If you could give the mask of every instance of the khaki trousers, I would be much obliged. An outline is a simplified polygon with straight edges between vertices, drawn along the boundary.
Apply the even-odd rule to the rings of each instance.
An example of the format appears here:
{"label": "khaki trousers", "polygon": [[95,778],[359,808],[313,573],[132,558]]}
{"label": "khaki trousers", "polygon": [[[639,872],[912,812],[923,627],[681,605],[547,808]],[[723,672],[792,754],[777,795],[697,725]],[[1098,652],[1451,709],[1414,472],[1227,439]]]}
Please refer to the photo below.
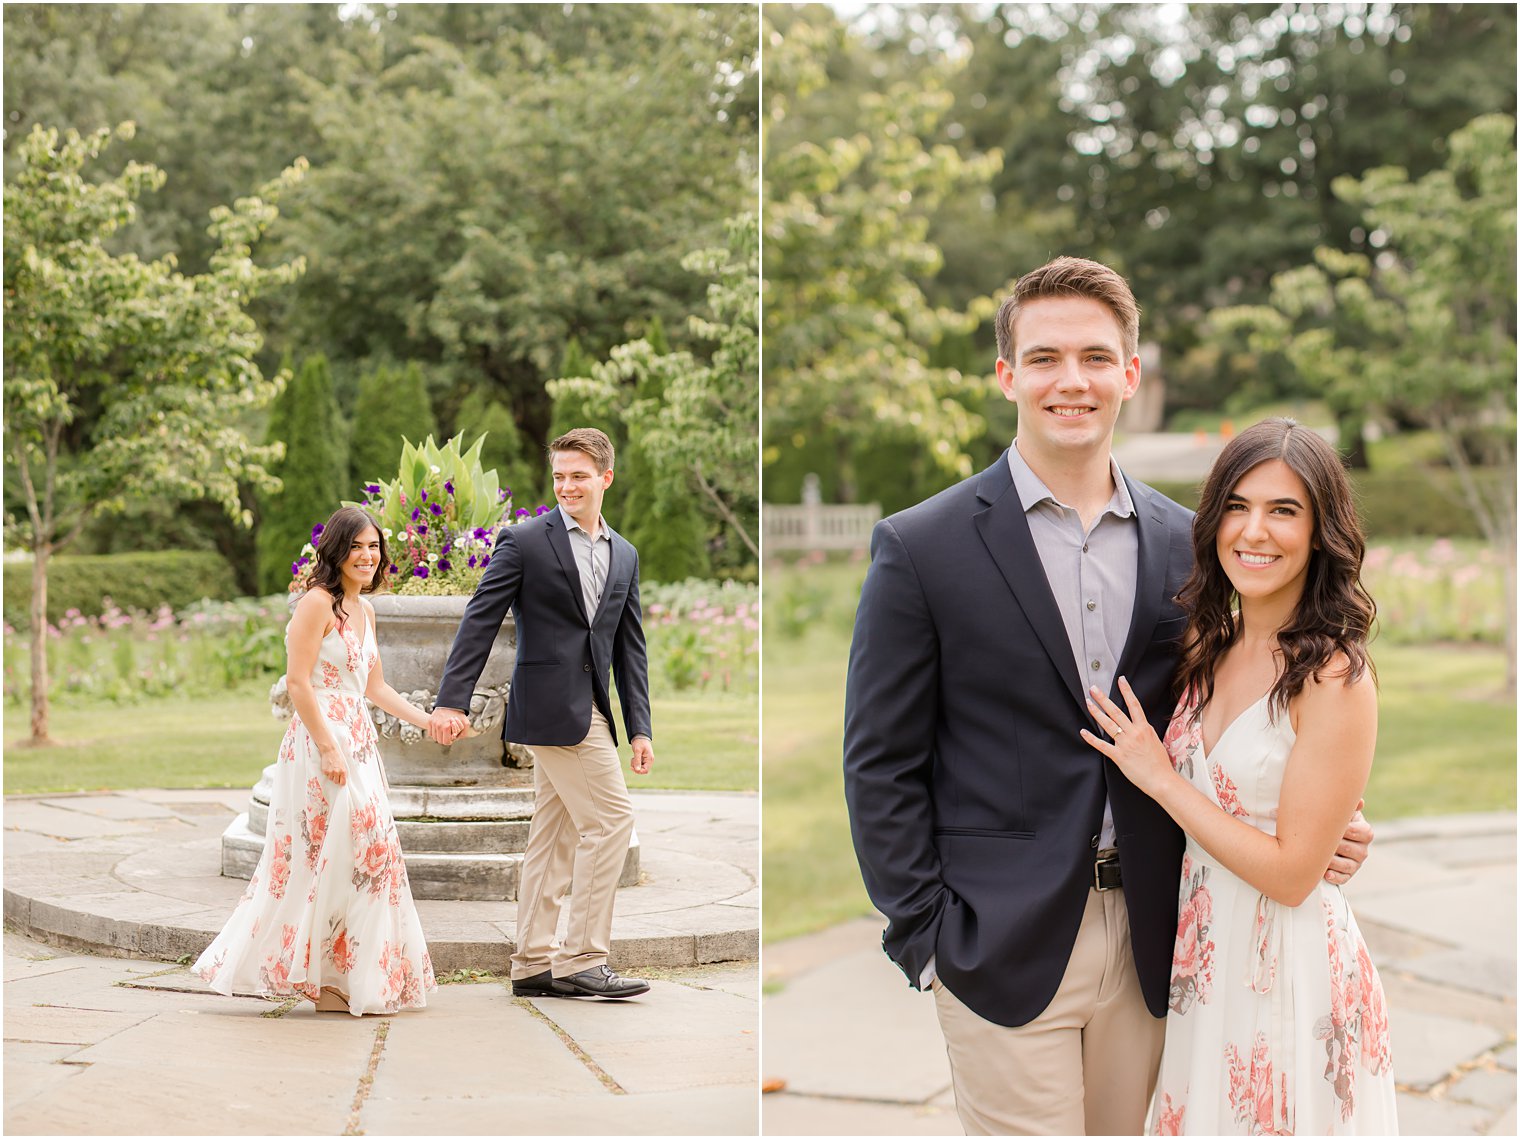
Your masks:
{"label": "khaki trousers", "polygon": [[1061,985],[1047,1008],[1028,1024],[1014,1028],[993,1024],[970,1010],[936,979],[932,987],[951,1065],[957,1112],[966,1135],[1140,1135],[1157,1078],[1166,1020],[1153,1017],[1145,1005],[1130,948],[1128,919],[1122,889],[1090,890],[1081,924]]}
{"label": "khaki trousers", "polygon": [[[564,977],[606,963],[609,951],[616,885],[623,868],[633,828],[632,806],[609,725],[594,706],[589,731],[582,743],[566,747],[535,746],[535,811],[526,845],[519,888],[517,948],[511,959],[511,979],[520,980],[552,969],[553,976]],[[554,941],[566,893],[570,892],[568,928],[563,943],[556,947]]]}

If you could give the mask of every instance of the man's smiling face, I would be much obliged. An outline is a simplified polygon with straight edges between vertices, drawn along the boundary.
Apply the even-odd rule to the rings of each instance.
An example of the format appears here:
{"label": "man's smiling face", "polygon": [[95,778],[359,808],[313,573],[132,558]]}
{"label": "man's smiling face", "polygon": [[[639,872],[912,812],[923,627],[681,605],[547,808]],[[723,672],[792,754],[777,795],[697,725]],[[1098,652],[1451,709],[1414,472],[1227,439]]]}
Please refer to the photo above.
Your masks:
{"label": "man's smiling face", "polygon": [[1056,465],[1108,453],[1120,409],[1138,388],[1141,373],[1138,356],[1125,358],[1119,321],[1104,303],[1085,297],[1048,297],[1030,301],[1021,310],[1013,326],[1013,360],[998,359],[997,374],[1004,396],[1018,405],[1018,437],[1021,455],[1037,467],[1042,460]]}
{"label": "man's smiling face", "polygon": [[584,452],[571,450],[552,452],[551,465],[555,497],[572,519],[588,532],[593,532],[600,514],[604,493],[613,480],[613,470],[598,471],[594,460]]}

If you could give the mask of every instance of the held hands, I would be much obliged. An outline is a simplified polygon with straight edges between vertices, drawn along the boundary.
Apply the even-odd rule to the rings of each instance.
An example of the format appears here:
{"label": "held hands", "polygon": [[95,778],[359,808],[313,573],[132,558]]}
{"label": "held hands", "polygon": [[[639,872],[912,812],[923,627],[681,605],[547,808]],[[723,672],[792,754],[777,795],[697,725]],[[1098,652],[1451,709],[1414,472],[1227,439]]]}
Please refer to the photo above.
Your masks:
{"label": "held hands", "polygon": [[642,775],[648,773],[653,762],[654,757],[651,740],[644,737],[637,737],[631,741],[632,755],[630,766],[633,773]]}
{"label": "held hands", "polygon": [[1087,706],[1099,726],[1112,737],[1112,742],[1105,741],[1083,728],[1080,733],[1087,743],[1114,762],[1130,782],[1153,798],[1161,780],[1171,776],[1173,769],[1170,757],[1145,716],[1144,711],[1125,677],[1120,677],[1118,683],[1128,711],[1122,710],[1095,686],[1090,688]]}
{"label": "held hands", "polygon": [[427,729],[428,736],[441,745],[448,746],[460,739],[474,734],[463,711],[449,708],[435,708],[428,718]]}

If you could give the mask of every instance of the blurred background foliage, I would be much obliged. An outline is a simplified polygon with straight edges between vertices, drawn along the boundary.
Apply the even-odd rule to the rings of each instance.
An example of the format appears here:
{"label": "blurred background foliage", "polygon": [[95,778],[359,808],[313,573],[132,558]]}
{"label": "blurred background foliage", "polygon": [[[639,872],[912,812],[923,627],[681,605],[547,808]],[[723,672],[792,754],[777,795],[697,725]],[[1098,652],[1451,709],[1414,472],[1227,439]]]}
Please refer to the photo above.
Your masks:
{"label": "blurred background foliage", "polygon": [[[267,264],[303,257],[307,271],[286,289],[251,306],[265,339],[259,362],[267,376],[284,360],[298,383],[330,390],[338,418],[321,423],[346,498],[409,438],[489,431],[486,452],[523,504],[546,497],[543,450],[557,415],[547,382],[653,333],[703,365],[722,349],[687,320],[704,312],[710,281],[688,256],[727,245],[731,219],[753,212],[758,164],[757,10],[734,5],[122,5],[16,4],[5,7],[4,152],[8,184],[18,171],[20,143],[36,125],[88,131],[130,120],[137,128],[84,173],[102,180],[134,160],[164,171],[163,187],[138,199],[136,220],[111,238],[112,251],[154,258],[172,253],[186,275],[206,272],[216,247],[207,230],[209,211],[244,196],[304,155],[311,169],[286,197],[256,257]],[[243,531],[215,503],[127,503],[126,517],[90,526],[72,551],[85,554],[177,547],[212,550],[224,556],[245,593],[259,589],[259,526],[278,507],[249,487],[243,497],[256,526]],[[678,580],[693,572],[755,577],[753,552],[725,535],[726,522],[700,512],[682,531],[698,547],[695,559],[671,542],[670,566],[645,564],[645,576]],[[245,414],[237,425],[249,438],[310,446],[277,406]],[[633,524],[615,523],[637,544],[660,533],[657,514],[644,510]],[[753,400],[747,414],[715,426],[755,439]],[[609,410],[620,417],[639,377],[622,378],[630,393]],[[292,469],[316,459],[287,454]],[[75,429],[92,430],[86,408]],[[17,499],[7,471],[7,506]]]}
{"label": "blurred background foliage", "polygon": [[[1398,291],[1392,279],[1428,252],[1435,187],[1398,220],[1368,208],[1373,185],[1437,176],[1471,199],[1477,163],[1453,155],[1453,136],[1480,116],[1516,109],[1516,11],[1511,5],[1341,4],[766,6],[766,427],[764,461],[768,502],[797,502],[806,472],[819,473],[826,501],[878,501],[889,511],[912,503],[994,458],[1013,436],[1014,417],[992,384],[991,302],[1020,274],[1063,252],[1111,263],[1129,279],[1143,308],[1142,337],[1158,345],[1168,421],[1199,412],[1247,413],[1271,399],[1326,395],[1350,462],[1366,466],[1365,425],[1398,430],[1426,425],[1427,397],[1340,372],[1332,391],[1298,358],[1209,319],[1216,311],[1270,305],[1307,284],[1281,275],[1313,265],[1321,248],[1364,260],[1379,294]],[[1498,216],[1509,225],[1475,229],[1503,352],[1421,360],[1433,383],[1443,370],[1514,369],[1513,120],[1476,145],[1509,153],[1509,191]],[[1392,363],[1406,345],[1291,296],[1317,329],[1339,323],[1340,342]],[[1513,382],[1500,425],[1513,436]]]}

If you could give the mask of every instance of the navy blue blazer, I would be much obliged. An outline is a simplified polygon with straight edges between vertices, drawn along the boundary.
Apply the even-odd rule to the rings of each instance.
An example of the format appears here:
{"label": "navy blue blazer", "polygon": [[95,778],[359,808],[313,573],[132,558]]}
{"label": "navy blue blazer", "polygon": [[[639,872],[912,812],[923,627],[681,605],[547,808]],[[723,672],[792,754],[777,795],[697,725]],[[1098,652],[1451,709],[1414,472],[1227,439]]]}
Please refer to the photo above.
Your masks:
{"label": "navy blue blazer", "polygon": [[518,643],[503,732],[505,740],[528,745],[569,746],[582,742],[589,729],[593,705],[603,713],[617,742],[608,687],[609,670],[615,678],[628,736],[652,736],[647,660],[638,589],[638,558],[636,548],[611,529],[610,570],[596,614],[587,615],[578,569],[561,513],[557,508],[517,525],[502,528],[496,536],[489,566],[465,610],[440,682],[438,706],[466,709],[502,622],[509,609],[515,617]]}
{"label": "navy blue blazer", "polygon": [[[871,900],[889,919],[883,946],[915,987],[931,957],[940,981],[979,1016],[1007,1027],[1027,1023],[1047,1006],[1061,982],[1086,903],[1106,794],[1112,805],[1136,965],[1148,1008],[1158,1018],[1166,1013],[1183,835],[1164,811],[1078,736],[1081,728],[1097,731],[1085,707],[1086,680],[1073,654],[1008,467],[1007,452],[985,471],[879,523],[857,613],[847,683],[843,772],[854,844]],[[1129,635],[1114,674],[1127,676],[1159,734],[1174,711],[1173,677],[1186,617],[1173,600],[1191,570],[1191,512],[1142,484],[1126,478],[1138,524],[1138,584]]]}

